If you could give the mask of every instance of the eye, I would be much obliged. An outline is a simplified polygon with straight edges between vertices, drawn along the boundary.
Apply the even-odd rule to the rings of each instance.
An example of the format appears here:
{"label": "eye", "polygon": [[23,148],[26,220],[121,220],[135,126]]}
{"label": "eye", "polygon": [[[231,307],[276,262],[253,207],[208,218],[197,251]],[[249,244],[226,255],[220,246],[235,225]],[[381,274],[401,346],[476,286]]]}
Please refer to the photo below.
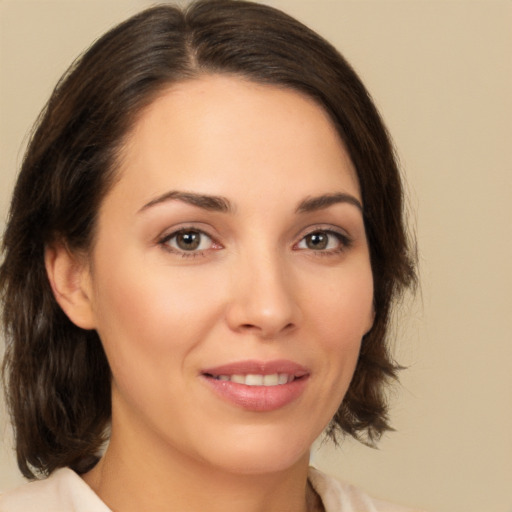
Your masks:
{"label": "eye", "polygon": [[320,251],[335,253],[340,252],[350,245],[350,241],[348,237],[340,233],[329,230],[318,230],[311,232],[302,238],[296,246],[297,249],[305,250]]}
{"label": "eye", "polygon": [[199,253],[209,249],[216,248],[216,245],[210,236],[200,230],[192,229],[182,229],[173,233],[172,233],[161,240],[160,243],[173,252],[177,252],[181,253],[185,256],[188,253]]}

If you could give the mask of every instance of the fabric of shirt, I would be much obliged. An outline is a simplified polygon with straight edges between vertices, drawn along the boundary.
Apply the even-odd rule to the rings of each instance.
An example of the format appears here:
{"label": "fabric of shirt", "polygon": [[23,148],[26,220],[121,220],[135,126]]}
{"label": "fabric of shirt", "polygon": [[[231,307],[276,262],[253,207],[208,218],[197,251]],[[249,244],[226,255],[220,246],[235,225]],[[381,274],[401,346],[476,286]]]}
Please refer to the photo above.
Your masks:
{"label": "fabric of shirt", "polygon": [[[0,495],[0,512],[112,512],[101,500],[79,475],[67,468],[63,468],[56,471],[46,479],[28,483],[14,490]],[[373,499],[355,487],[338,481],[314,468],[310,468],[309,479],[313,487],[320,497],[326,512],[415,512],[415,511]]]}

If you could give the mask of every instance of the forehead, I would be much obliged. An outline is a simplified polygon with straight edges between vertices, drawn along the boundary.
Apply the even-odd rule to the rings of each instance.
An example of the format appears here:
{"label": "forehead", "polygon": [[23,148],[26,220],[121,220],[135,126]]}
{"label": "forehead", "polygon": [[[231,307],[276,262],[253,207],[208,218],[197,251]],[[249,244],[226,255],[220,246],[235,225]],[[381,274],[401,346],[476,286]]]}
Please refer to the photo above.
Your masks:
{"label": "forehead", "polygon": [[241,78],[223,75],[210,75],[176,84],[165,91],[144,110],[135,123],[126,140],[119,167],[121,188],[131,186],[139,193],[145,193],[150,200],[152,194],[161,193],[163,187],[226,195],[222,187],[228,183],[235,193],[240,193],[249,187],[272,188],[276,196],[292,193],[291,184],[310,190],[311,194],[326,192],[326,188],[345,189],[360,198],[357,175],[346,150],[328,114],[311,98],[291,89],[255,83]]}

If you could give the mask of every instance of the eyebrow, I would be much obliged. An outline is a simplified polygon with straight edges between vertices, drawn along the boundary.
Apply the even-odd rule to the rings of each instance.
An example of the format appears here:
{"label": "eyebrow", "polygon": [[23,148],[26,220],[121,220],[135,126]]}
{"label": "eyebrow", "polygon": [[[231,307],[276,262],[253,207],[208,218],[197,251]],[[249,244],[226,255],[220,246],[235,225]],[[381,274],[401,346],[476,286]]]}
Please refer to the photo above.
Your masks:
{"label": "eyebrow", "polygon": [[300,202],[296,210],[297,213],[307,213],[325,209],[335,204],[344,203],[351,204],[363,212],[363,207],[361,202],[357,198],[352,195],[344,193],[333,193],[313,197],[309,197]]}
{"label": "eyebrow", "polygon": [[[141,212],[160,204],[174,200],[178,200],[206,210],[224,213],[229,213],[234,211],[233,205],[226,197],[178,191],[170,191],[159,196],[145,204],[138,212]],[[307,213],[325,209],[335,204],[346,203],[353,205],[362,212],[363,208],[361,202],[355,197],[349,194],[343,193],[332,193],[313,197],[309,197],[300,202],[296,209],[296,213]]]}
{"label": "eyebrow", "polygon": [[227,213],[233,211],[233,207],[228,199],[224,197],[188,192],[174,191],[170,191],[152,200],[143,206],[139,211],[139,213],[159,204],[174,200],[178,200],[206,210]]}

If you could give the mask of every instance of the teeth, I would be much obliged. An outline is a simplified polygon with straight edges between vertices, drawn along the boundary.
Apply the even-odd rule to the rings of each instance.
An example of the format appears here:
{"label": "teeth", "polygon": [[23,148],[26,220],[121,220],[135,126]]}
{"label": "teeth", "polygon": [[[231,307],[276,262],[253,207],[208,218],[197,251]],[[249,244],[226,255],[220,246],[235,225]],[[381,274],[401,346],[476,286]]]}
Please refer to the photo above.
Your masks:
{"label": "teeth", "polygon": [[264,382],[264,376],[260,375],[249,374],[245,376],[245,384],[251,386],[262,386]]}
{"label": "teeth", "polygon": [[277,374],[270,374],[272,375],[267,375],[263,376],[263,385],[266,386],[273,386],[278,385],[279,375]]}
{"label": "teeth", "polygon": [[287,374],[276,374],[266,375],[252,374],[242,375],[244,374],[225,375],[221,375],[214,377],[218,380],[225,381],[229,381],[250,386],[273,386],[285,384],[294,380],[294,376]]}
{"label": "teeth", "polygon": [[278,384],[285,384],[290,381],[290,383],[293,379],[293,377],[290,377],[286,374],[279,374],[278,377]]}

